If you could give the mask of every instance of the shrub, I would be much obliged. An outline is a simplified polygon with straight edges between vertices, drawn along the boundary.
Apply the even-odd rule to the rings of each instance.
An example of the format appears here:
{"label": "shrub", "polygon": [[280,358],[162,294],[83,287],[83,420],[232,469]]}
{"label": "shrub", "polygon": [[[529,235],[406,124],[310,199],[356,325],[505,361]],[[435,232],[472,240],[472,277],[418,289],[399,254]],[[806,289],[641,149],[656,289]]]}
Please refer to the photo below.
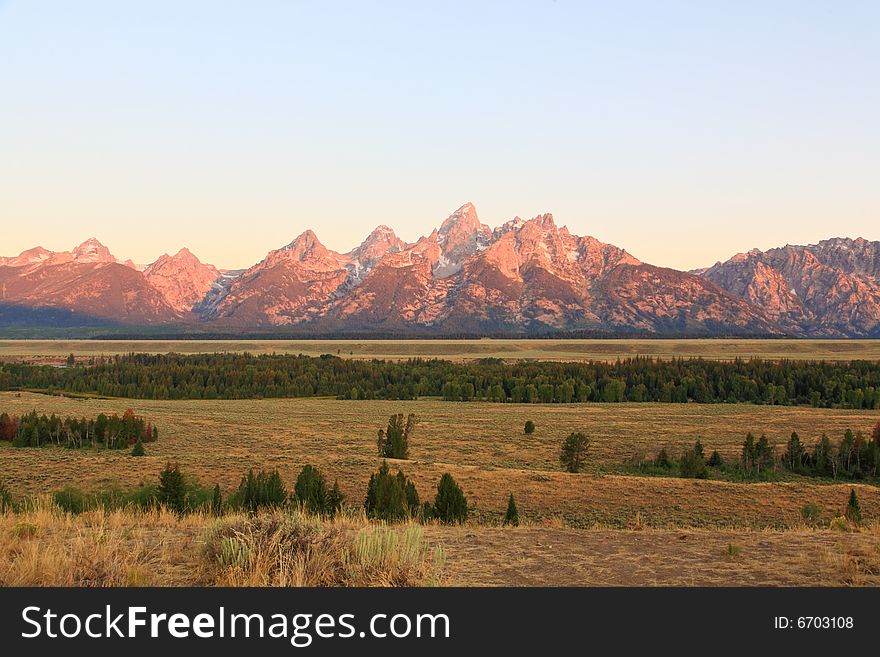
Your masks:
{"label": "shrub", "polygon": [[816,503],[806,503],[801,509],[801,516],[805,523],[810,524],[816,524],[821,518],[825,511],[825,507],[820,504]]}
{"label": "shrub", "polygon": [[437,492],[433,506],[433,517],[445,524],[459,524],[464,523],[468,515],[467,501],[460,487],[450,473],[443,473],[437,488]]}
{"label": "shrub", "polygon": [[717,450],[713,450],[713,451],[707,463],[708,466],[713,467],[720,468],[724,466],[723,460],[721,456]]}
{"label": "shrub", "polygon": [[850,527],[848,522],[845,516],[836,516],[831,520],[830,525],[830,529],[837,531],[849,531]]}
{"label": "shrub", "polygon": [[7,488],[2,480],[0,480],[0,513],[14,508],[12,496],[10,492]]}
{"label": "shrub", "polygon": [[277,513],[244,518],[226,518],[218,520],[202,537],[201,565],[212,585],[325,587],[332,586],[413,586],[437,583],[442,571],[443,553],[441,548],[432,549],[418,526],[408,526],[404,528],[369,526],[354,532],[342,530],[337,526],[294,511],[290,514]]}
{"label": "shrub", "polygon": [[79,514],[88,509],[89,504],[84,493],[79,489],[71,487],[67,487],[53,494],[54,503],[61,509],[66,512],[73,514]]}
{"label": "shrub", "polygon": [[417,422],[416,416],[411,413],[405,419],[403,414],[392,415],[389,419],[386,430],[378,430],[377,445],[379,455],[385,458],[402,459],[407,459],[409,454],[409,447],[408,442]]}
{"label": "shrub", "polygon": [[134,445],[131,452],[131,456],[138,457],[145,455],[145,451],[143,442],[139,437],[137,441]]}
{"label": "shrub", "polygon": [[525,423],[524,428],[524,433],[527,434],[533,434],[535,430],[535,425],[533,421],[528,419]]}
{"label": "shrub", "polygon": [[561,449],[560,458],[560,462],[567,471],[571,473],[576,473],[580,471],[583,465],[590,442],[588,438],[582,433],[571,433],[564,441]]}
{"label": "shrub", "polygon": [[855,525],[861,524],[862,520],[862,515],[859,503],[855,489],[851,488],[850,494],[846,510],[844,515],[849,522]]}
{"label": "shrub", "polygon": [[518,510],[512,493],[510,493],[507,508],[504,519],[503,525],[518,526],[519,524],[519,519]]}

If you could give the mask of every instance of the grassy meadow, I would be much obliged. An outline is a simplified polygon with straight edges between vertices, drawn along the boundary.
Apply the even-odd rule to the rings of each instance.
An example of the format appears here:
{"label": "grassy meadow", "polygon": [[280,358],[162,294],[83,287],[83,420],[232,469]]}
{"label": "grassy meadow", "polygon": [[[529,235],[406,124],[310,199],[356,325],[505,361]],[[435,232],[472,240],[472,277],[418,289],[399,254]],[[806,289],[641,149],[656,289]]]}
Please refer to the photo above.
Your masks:
{"label": "grassy meadow", "polygon": [[71,353],[79,357],[122,355],[135,352],[157,354],[173,352],[183,354],[226,352],[247,352],[255,354],[301,354],[313,356],[329,354],[352,358],[406,359],[416,357],[467,360],[482,358],[550,360],[611,360],[639,355],[663,358],[682,357],[701,357],[709,359],[725,359],[757,357],[768,359],[816,359],[842,361],[858,359],[880,360],[880,340],[656,339],[578,339],[380,340],[54,340],[6,340],[0,340],[0,360],[52,363],[60,363]]}
{"label": "grassy meadow", "polygon": [[[500,404],[422,399],[415,401],[356,401],[317,398],[228,401],[158,401],[127,399],[79,399],[2,391],[0,412],[86,417],[132,409],[159,427],[159,440],[146,446],[146,457],[132,458],[127,451],[0,446],[0,478],[16,498],[34,497],[72,485],[88,492],[154,483],[165,464],[172,461],[205,486],[219,485],[225,497],[249,468],[277,469],[290,490],[303,464],[317,465],[347,495],[345,518],[313,528],[335,552],[348,554],[363,533],[379,532],[381,568],[360,571],[330,584],[571,585],[880,585],[880,486],[782,474],[767,482],[644,476],[625,463],[634,457],[653,457],[662,447],[675,456],[700,439],[708,456],[715,449],[730,463],[738,459],[745,433],[766,434],[779,453],[793,430],[809,448],[825,432],[836,443],[847,428],[868,435],[880,417],[877,411],[741,404]],[[308,563],[217,569],[204,552],[219,523],[246,523],[234,536],[248,536],[271,552],[281,535],[257,536],[262,520],[130,511],[95,511],[68,517],[45,499],[38,508],[0,514],[0,547],[11,557],[0,571],[0,584],[202,585],[227,584],[282,585],[324,582]],[[71,352],[79,356],[135,352],[249,351],[256,353],[332,353],[355,358],[430,356],[457,359],[484,357],[554,359],[615,358],[628,355],[847,359],[880,359],[880,343],[872,341],[674,341],[522,340],[436,341],[166,342],[0,341],[0,359],[59,363]],[[467,525],[383,528],[367,523],[361,509],[369,477],[382,461],[376,454],[376,434],[393,413],[415,413],[419,418],[407,461],[391,462],[413,480],[423,501],[432,499],[439,476],[448,471],[458,481],[474,510]],[[571,432],[583,432],[591,439],[585,471],[577,474],[562,473],[558,460],[561,441]],[[855,531],[833,531],[828,525],[844,511],[851,488],[857,491],[865,523]],[[509,493],[516,495],[522,527],[500,527]],[[801,510],[808,504],[820,509],[818,522],[805,523]],[[522,432],[526,419],[537,425],[534,435]]]}
{"label": "grassy meadow", "polygon": [[[819,503],[836,515],[845,505],[850,485],[800,477],[763,483],[633,476],[625,471],[623,462],[636,452],[653,456],[662,447],[675,454],[700,438],[707,452],[717,449],[726,459],[737,459],[745,432],[764,433],[779,446],[795,430],[811,445],[822,431],[837,438],[848,428],[868,433],[878,417],[877,412],[749,405],[642,404],[518,405],[419,400],[414,402],[313,399],[213,401],[89,400],[0,392],[0,409],[15,415],[31,411],[88,417],[132,409],[159,427],[160,440],[147,446],[147,457],[131,458],[126,451],[0,447],[3,476],[12,492],[30,495],[74,485],[87,491],[151,483],[168,460],[206,485],[219,483],[224,493],[232,491],[248,468],[277,468],[289,486],[305,463],[318,465],[356,505],[362,501],[370,473],[379,466],[374,437],[393,412],[415,413],[420,420],[410,447],[410,460],[396,463],[413,479],[423,499],[433,495],[432,488],[443,472],[450,472],[462,486],[479,519],[497,522],[503,515],[508,494],[514,492],[523,515],[537,522],[550,520],[574,527],[627,527],[638,514],[646,526],[774,528],[797,526],[804,503]],[[562,472],[558,463],[559,446],[566,435],[579,430],[591,437],[587,471],[574,475]],[[880,517],[880,488],[856,484],[866,517]],[[525,436],[522,427],[527,418],[536,422],[536,433]]]}

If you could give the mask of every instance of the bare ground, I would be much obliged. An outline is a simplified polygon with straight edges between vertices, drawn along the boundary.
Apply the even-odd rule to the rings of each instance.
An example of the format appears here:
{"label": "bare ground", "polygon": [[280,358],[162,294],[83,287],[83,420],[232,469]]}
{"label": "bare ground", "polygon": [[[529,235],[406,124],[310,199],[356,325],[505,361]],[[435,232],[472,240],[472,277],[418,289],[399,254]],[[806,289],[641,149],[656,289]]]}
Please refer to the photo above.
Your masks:
{"label": "bare ground", "polygon": [[447,558],[443,584],[451,586],[839,586],[843,585],[880,586],[880,535],[876,532],[845,533],[828,531],[794,530],[779,532],[664,530],[627,531],[623,530],[581,530],[539,527],[507,528],[435,528],[428,528],[427,537],[443,543]]}

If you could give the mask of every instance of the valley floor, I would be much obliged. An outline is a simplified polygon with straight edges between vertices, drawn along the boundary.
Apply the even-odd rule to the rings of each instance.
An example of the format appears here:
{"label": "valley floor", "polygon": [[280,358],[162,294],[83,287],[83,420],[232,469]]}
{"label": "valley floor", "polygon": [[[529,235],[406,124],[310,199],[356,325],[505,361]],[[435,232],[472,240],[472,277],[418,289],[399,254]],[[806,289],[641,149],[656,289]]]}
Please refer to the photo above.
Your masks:
{"label": "valley floor", "polygon": [[568,361],[587,360],[609,360],[638,356],[669,358],[699,357],[720,360],[756,357],[767,359],[819,360],[843,361],[880,358],[880,340],[784,339],[478,339],[456,340],[443,339],[423,340],[165,340],[80,340],[2,339],[0,343],[0,361],[63,364],[70,352],[79,358],[140,353],[162,354],[172,352],[182,354],[226,352],[247,352],[253,354],[302,354],[312,356],[330,354],[345,358],[378,359],[437,358],[452,360],[472,360],[480,358],[523,359]]}
{"label": "valley floor", "polygon": [[[411,460],[390,462],[413,480],[423,501],[432,499],[442,473],[454,475],[475,511],[464,527],[406,526],[385,530],[351,517],[327,536],[337,551],[354,549],[351,542],[364,531],[379,548],[374,565],[348,574],[349,561],[342,559],[343,580],[309,571],[218,571],[204,553],[215,518],[201,515],[134,514],[124,511],[67,516],[52,510],[0,514],[0,585],[285,585],[295,583],[382,585],[668,585],[880,585],[880,487],[870,484],[795,477],[762,483],[638,476],[622,471],[623,462],[635,454],[654,455],[662,446],[675,455],[699,438],[708,452],[717,449],[731,463],[738,458],[745,432],[764,433],[780,448],[793,430],[810,446],[824,432],[837,441],[847,428],[868,433],[878,420],[877,411],[715,404],[517,404],[457,403],[425,399],[413,402],[288,399],[237,401],[155,401],[112,399],[78,399],[0,392],[0,411],[18,415],[31,411],[86,417],[132,409],[159,427],[159,441],[146,444],[147,456],[132,458],[128,451],[0,446],[0,478],[16,499],[23,500],[73,486],[88,492],[155,484],[160,470],[170,461],[207,487],[218,483],[225,499],[249,468],[277,469],[290,490],[303,464],[318,465],[330,481],[338,480],[351,513],[358,514],[370,475],[382,461],[376,454],[376,432],[393,413],[416,413],[420,420],[410,444]],[[575,430],[590,436],[587,471],[577,474],[561,472],[558,459],[561,440]],[[852,488],[857,491],[866,526],[855,531],[831,531],[831,519],[842,514]],[[510,492],[515,495],[523,527],[499,527]],[[807,528],[801,514],[806,504],[820,511]],[[524,436],[523,422],[534,420],[536,433]],[[433,561],[438,548],[442,550],[442,570]]]}
{"label": "valley floor", "polygon": [[[312,519],[268,514],[250,519],[239,516],[219,518],[197,514],[180,517],[162,512],[89,511],[79,516],[69,516],[46,504],[34,510],[0,515],[0,585],[47,586],[236,586],[345,585],[543,586],[880,586],[880,531],[875,525],[852,532],[807,529],[780,531],[719,530],[586,530],[533,526],[513,528],[470,524],[459,527],[400,525],[387,527],[372,525],[354,515],[322,523]],[[295,527],[296,542],[285,542],[283,526]]]}
{"label": "valley floor", "polygon": [[428,536],[443,543],[447,555],[443,584],[466,586],[880,586],[880,534],[876,530],[845,534],[824,530],[753,531],[721,530],[582,530],[538,527],[508,528],[431,528],[427,532]]}

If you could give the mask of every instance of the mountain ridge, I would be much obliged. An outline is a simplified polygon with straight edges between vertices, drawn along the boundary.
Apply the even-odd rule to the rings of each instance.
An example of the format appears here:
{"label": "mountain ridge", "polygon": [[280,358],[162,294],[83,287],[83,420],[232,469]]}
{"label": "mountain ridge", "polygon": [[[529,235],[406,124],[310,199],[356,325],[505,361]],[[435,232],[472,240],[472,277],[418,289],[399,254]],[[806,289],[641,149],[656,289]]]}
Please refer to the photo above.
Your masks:
{"label": "mountain ridge", "polygon": [[15,307],[16,322],[25,321],[30,308],[38,326],[57,311],[122,325],[170,325],[214,327],[220,330],[287,329],[315,332],[378,331],[442,334],[510,332],[524,334],[573,331],[675,335],[760,335],[832,337],[880,337],[880,243],[860,238],[830,238],[813,245],[788,245],[764,251],[753,249],[706,268],[686,272],[642,262],[622,248],[591,237],[574,235],[547,213],[527,219],[516,217],[493,229],[481,221],[473,204],[467,202],[416,241],[407,244],[388,225],[377,226],[360,244],[343,254],[326,247],[310,228],[247,269],[227,271],[202,262],[186,247],[142,267],[119,259],[94,237],[66,252],[53,252],[37,246],[16,256],[0,257],[0,306]]}

